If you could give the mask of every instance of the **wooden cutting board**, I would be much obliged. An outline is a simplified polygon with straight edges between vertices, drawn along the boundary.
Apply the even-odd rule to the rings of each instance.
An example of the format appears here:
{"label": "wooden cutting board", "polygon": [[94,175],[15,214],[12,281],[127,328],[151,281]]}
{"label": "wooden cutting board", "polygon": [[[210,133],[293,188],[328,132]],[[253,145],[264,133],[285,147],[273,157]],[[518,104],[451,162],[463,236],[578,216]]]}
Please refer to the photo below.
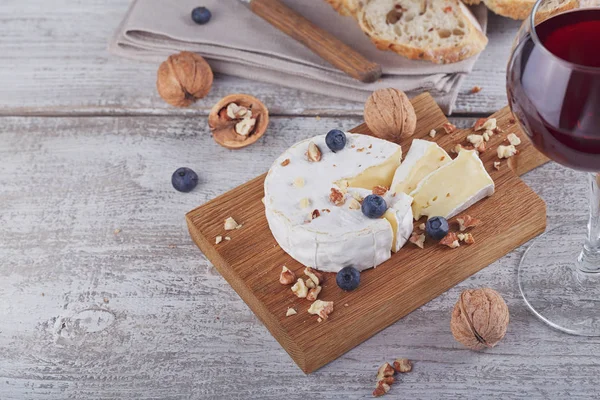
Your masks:
{"label": "wooden cutting board", "polygon": [[[284,252],[277,244],[268,227],[262,202],[264,174],[189,212],[186,218],[192,238],[205,255],[259,318],[302,370],[307,374],[323,366],[496,260],[543,232],[546,225],[546,210],[544,202],[512,171],[522,174],[546,162],[546,158],[535,150],[514,121],[508,108],[494,114],[504,132],[493,136],[481,158],[496,184],[496,194],[470,208],[467,213],[483,221],[472,232],[477,240],[475,244],[454,249],[428,242],[423,250],[409,243],[384,264],[362,273],[360,287],[353,292],[344,292],[337,287],[334,274],[327,274],[320,299],[334,302],[334,311],[327,320],[319,323],[316,316],[308,315],[309,301],[295,297],[288,286],[281,285],[278,280],[283,264],[301,276],[304,267]],[[431,139],[428,132],[437,128],[436,142],[449,152],[458,143],[463,143],[471,129],[446,135],[440,127],[448,121],[431,96],[425,93],[412,100],[419,120],[414,138]],[[493,163],[497,160],[496,149],[509,132],[521,136],[520,154],[509,162],[503,160],[500,170],[493,169]],[[240,230],[224,231],[224,220],[230,216],[243,226]],[[228,236],[232,239],[215,245],[217,235]],[[411,138],[400,143],[406,155],[410,146]],[[370,135],[365,125],[361,125],[352,131]],[[285,316],[288,307],[294,307],[299,314],[289,317]]]}

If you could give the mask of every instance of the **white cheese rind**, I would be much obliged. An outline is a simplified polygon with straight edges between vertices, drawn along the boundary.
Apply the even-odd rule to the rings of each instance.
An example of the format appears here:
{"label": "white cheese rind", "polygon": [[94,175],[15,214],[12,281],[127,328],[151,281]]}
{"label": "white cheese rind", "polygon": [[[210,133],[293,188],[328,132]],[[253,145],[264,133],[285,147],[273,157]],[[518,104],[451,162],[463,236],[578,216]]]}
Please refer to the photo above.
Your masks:
{"label": "white cheese rind", "polygon": [[[281,155],[272,166],[265,180],[265,212],[270,229],[281,248],[300,263],[323,271],[336,272],[349,265],[361,270],[376,266],[390,258],[393,238],[392,226],[384,218],[370,219],[363,215],[360,209],[349,209],[351,196],[348,192],[344,206],[335,206],[329,199],[330,189],[339,187],[334,183],[357,176],[370,167],[382,165],[393,156],[400,165],[401,147],[390,142],[364,135],[347,133],[347,146],[335,154],[326,147],[324,135],[316,137],[297,143]],[[311,140],[319,147],[322,153],[321,162],[308,162],[305,153]],[[299,205],[302,198],[309,198],[311,206],[305,210]],[[304,186],[298,187],[292,184],[299,177],[304,178]],[[312,220],[308,217],[314,209],[319,210],[320,216]],[[367,190],[350,188],[349,192],[356,190],[364,196],[371,193]],[[280,164],[287,159],[291,160],[284,167]]]}
{"label": "white cheese rind", "polygon": [[440,216],[449,219],[465,210],[484,198],[493,195],[495,188],[494,182],[487,172],[476,151],[462,150],[456,159],[433,172],[424,179],[411,194],[414,199],[412,207],[415,220],[420,219],[424,215],[429,217]]}
{"label": "white cheese rind", "polygon": [[388,211],[389,211],[396,217],[397,229],[395,237],[396,238],[396,242],[393,247],[398,252],[406,243],[409,239],[413,231],[413,214],[411,205],[413,201],[412,197],[403,193],[398,193],[395,197],[395,202],[389,204],[392,204]]}

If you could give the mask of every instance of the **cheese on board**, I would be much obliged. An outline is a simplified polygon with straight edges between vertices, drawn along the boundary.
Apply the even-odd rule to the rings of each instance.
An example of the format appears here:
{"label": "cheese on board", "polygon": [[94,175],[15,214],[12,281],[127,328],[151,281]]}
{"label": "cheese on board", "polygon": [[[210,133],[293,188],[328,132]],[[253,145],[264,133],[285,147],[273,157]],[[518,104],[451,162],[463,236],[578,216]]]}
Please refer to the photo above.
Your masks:
{"label": "cheese on board", "polygon": [[419,219],[424,215],[429,217],[440,216],[449,219],[465,210],[484,198],[492,195],[495,189],[494,182],[487,172],[476,151],[461,150],[456,159],[431,173],[422,180],[410,195],[413,199],[412,209],[415,220]]}
{"label": "cheese on board", "polygon": [[[324,271],[337,272],[347,265],[362,270],[376,266],[390,258],[393,249],[398,249],[412,227],[412,209],[406,205],[413,201],[407,196],[385,196],[389,206],[396,207],[392,221],[396,221],[394,227],[388,218],[368,219],[361,211],[353,194],[365,197],[376,185],[390,187],[395,172],[401,162],[402,153],[400,145],[366,135],[346,133],[347,142],[345,148],[334,153],[326,146],[324,134],[295,144],[281,155],[272,166],[265,180],[265,212],[270,229],[281,248],[303,265]],[[306,154],[311,141],[317,146],[321,153],[320,161],[309,161]],[[330,197],[333,188],[341,193],[342,199],[336,206]],[[293,185],[302,178],[304,185]]]}

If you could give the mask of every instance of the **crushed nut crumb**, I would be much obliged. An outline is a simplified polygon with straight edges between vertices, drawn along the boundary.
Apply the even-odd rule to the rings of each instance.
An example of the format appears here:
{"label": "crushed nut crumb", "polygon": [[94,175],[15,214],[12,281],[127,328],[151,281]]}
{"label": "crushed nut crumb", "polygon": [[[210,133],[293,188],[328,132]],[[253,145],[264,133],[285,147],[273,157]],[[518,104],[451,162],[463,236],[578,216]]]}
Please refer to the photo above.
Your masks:
{"label": "crushed nut crumb", "polygon": [[294,272],[290,270],[284,265],[280,274],[279,282],[283,285],[289,285],[293,284],[296,279],[296,276]]}
{"label": "crushed nut crumb", "polygon": [[215,240],[215,244],[218,244],[222,242],[223,238],[222,236],[216,236]]}
{"label": "crushed nut crumb", "polygon": [[449,232],[440,242],[440,244],[447,246],[454,249],[454,248],[458,248],[460,245],[458,237],[456,233],[454,232]]}
{"label": "crushed nut crumb", "polygon": [[482,91],[482,87],[481,87],[477,85],[475,85],[470,91],[471,94],[475,94],[480,92]]}
{"label": "crushed nut crumb", "polygon": [[511,145],[516,146],[521,144],[521,140],[516,134],[512,133],[507,136],[507,139]]}
{"label": "crushed nut crumb", "polygon": [[291,315],[296,315],[297,313],[297,311],[293,308],[288,308],[286,313],[286,317],[293,316]]}
{"label": "crushed nut crumb", "polygon": [[499,159],[509,158],[517,154],[518,152],[514,145],[510,144],[512,145],[506,146],[500,145],[497,150],[497,154]]}
{"label": "crushed nut crumb", "polygon": [[469,215],[464,215],[457,218],[457,222],[459,223],[459,229],[462,233],[463,232],[468,229],[476,226],[480,224],[481,220],[475,218]]}
{"label": "crushed nut crumb", "polygon": [[332,203],[337,206],[342,206],[345,202],[345,197],[343,193],[339,190],[335,188],[331,188],[331,192],[329,198]]}
{"label": "crushed nut crumb", "polygon": [[418,247],[422,249],[424,248],[425,239],[425,235],[423,234],[419,234],[415,232],[413,232],[409,240],[410,242],[414,244]]}
{"label": "crushed nut crumb", "polygon": [[405,358],[401,358],[403,359],[396,359],[393,363],[394,370],[399,373],[406,373],[412,371],[412,365],[411,361]]}
{"label": "crushed nut crumb", "polygon": [[435,137],[437,133],[435,129],[433,129],[429,132],[429,136],[432,138],[436,138]]}
{"label": "crushed nut crumb", "polygon": [[389,189],[383,186],[377,185],[374,188],[373,186],[372,192],[373,194],[381,196],[384,196],[385,194],[388,190]]}
{"label": "crushed nut crumb", "polygon": [[232,217],[228,217],[225,221],[224,225],[224,229],[226,230],[230,230],[239,229],[238,227],[239,225]]}
{"label": "crushed nut crumb", "polygon": [[282,161],[280,165],[285,167],[286,166],[290,164],[290,159],[284,159],[286,160]]}

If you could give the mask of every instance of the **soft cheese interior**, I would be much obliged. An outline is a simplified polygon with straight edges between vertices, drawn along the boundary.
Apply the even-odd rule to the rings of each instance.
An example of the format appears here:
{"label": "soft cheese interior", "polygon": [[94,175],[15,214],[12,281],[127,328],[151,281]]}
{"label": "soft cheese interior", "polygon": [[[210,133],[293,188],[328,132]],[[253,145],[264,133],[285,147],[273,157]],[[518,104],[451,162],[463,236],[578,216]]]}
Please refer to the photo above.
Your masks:
{"label": "soft cheese interior", "polygon": [[454,160],[436,170],[423,179],[411,194],[414,199],[412,206],[414,218],[418,220],[423,215],[430,217],[435,216],[442,216],[448,219],[458,214],[484,198],[492,195],[495,189],[494,182],[487,172],[476,151],[462,150]]}
{"label": "soft cheese interior", "polygon": [[402,164],[395,172],[391,188],[391,191],[395,193],[403,193],[410,194],[425,177],[442,166],[452,162],[451,158],[440,146],[433,142],[419,139],[416,139],[412,142],[410,150]]}

